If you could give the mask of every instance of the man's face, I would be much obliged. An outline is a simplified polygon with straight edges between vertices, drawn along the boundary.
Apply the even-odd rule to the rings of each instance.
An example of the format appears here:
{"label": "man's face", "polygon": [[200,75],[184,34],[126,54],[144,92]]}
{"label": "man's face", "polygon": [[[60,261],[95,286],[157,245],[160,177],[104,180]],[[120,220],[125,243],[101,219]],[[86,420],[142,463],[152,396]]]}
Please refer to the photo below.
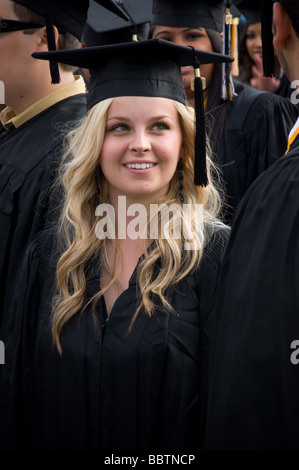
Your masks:
{"label": "man's face", "polygon": [[[5,89],[5,101],[8,105],[12,93],[22,96],[22,88],[32,73],[33,63],[33,59],[30,55],[34,52],[36,45],[36,33],[32,34],[26,34],[22,31],[0,32],[0,80],[4,83]],[[13,20],[20,20],[13,11],[13,3],[9,0],[0,0],[0,19]]]}

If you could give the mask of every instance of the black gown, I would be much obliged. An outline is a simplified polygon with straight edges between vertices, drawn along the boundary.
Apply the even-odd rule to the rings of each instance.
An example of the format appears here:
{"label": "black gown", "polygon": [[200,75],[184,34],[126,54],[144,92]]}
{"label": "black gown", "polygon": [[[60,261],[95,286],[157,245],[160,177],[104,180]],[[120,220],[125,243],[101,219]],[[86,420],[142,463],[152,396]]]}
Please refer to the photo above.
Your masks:
{"label": "black gown", "polygon": [[299,285],[299,137],[297,136],[288,153],[269,168],[266,173],[257,179],[244,198],[237,211],[221,269],[216,307],[217,312],[215,334],[212,345],[209,398],[205,444],[205,449],[244,450],[299,450]]}
{"label": "black gown", "polygon": [[[67,129],[86,114],[86,94],[79,94],[65,99],[57,103],[40,113],[17,128],[2,131],[0,135],[0,324],[5,328],[10,305],[18,274],[21,261],[30,242],[38,231],[45,227],[46,221],[55,220],[55,206],[59,201],[50,196],[50,190],[61,155],[64,135]],[[2,341],[6,333],[0,329]],[[51,209],[48,207],[51,201]]]}
{"label": "black gown", "polygon": [[[238,96],[227,104],[225,128],[222,139],[219,145],[216,160],[220,167],[226,190],[228,208],[225,212],[224,220],[230,225],[236,208],[253,181],[286,152],[288,136],[298,115],[298,107],[291,103],[289,99],[267,92],[262,92],[239,82],[235,82],[235,89]],[[213,136],[215,140],[221,136]]]}
{"label": "black gown", "polygon": [[[218,270],[229,234],[229,228],[217,228],[211,237],[199,269],[193,275],[189,275],[172,290],[168,298],[178,314],[173,314],[160,305],[151,319],[141,311],[131,333],[126,332],[136,306],[136,267],[130,279],[129,288],[121,294],[114,305],[108,321],[104,299],[97,303],[95,313],[98,329],[94,324],[90,306],[70,319],[62,334],[62,356],[60,357],[52,343],[49,327],[51,300],[58,250],[51,248],[52,236],[47,231],[38,234],[29,251],[13,305],[0,390],[0,408],[1,448],[36,450],[103,450],[147,452],[157,450],[183,452],[200,449],[206,409],[206,390],[210,340],[213,326],[215,289]],[[87,298],[99,290],[99,266],[95,265],[88,271]]]}

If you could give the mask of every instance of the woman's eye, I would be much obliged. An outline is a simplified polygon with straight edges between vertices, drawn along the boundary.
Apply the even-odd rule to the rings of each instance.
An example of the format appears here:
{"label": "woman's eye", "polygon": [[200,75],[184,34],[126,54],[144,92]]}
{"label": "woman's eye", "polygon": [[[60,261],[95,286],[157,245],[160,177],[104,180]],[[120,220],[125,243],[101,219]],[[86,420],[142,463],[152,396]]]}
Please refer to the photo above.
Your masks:
{"label": "woman's eye", "polygon": [[169,129],[169,127],[166,123],[160,122],[159,123],[155,123],[152,128],[155,130],[165,130]]}
{"label": "woman's eye", "polygon": [[255,35],[253,33],[249,33],[246,35],[246,39],[252,40],[255,39]]}
{"label": "woman's eye", "polygon": [[185,39],[188,40],[195,40],[203,37],[203,35],[201,34],[195,33],[191,33],[193,34],[188,34]]}
{"label": "woman's eye", "polygon": [[169,42],[173,42],[172,38],[170,37],[165,37],[159,36],[159,38],[165,40]]}
{"label": "woman's eye", "polygon": [[126,124],[120,123],[118,124],[117,124],[113,126],[109,129],[108,129],[111,133],[112,131],[119,132],[128,130],[128,126]]}

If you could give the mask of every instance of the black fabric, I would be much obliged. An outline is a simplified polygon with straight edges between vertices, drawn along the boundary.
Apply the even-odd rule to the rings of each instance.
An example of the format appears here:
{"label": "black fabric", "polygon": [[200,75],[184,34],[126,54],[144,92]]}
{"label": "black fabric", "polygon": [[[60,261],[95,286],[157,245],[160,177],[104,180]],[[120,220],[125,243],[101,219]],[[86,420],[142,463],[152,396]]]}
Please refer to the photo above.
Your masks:
{"label": "black fabric", "polygon": [[110,44],[114,44],[133,41],[133,35],[134,37],[136,34],[138,42],[139,41],[148,39],[150,28],[150,23],[142,23],[144,24],[114,30],[102,32],[97,32],[93,29],[86,23],[81,41],[85,43],[87,47],[94,46]]}
{"label": "black fabric", "polygon": [[[138,28],[137,27],[146,23],[150,24],[152,16],[152,1],[150,0],[128,0],[123,0],[121,5],[129,17],[129,21],[126,21],[119,17],[109,11],[105,10],[94,1],[91,1],[88,11],[86,24],[83,31],[82,40],[89,46],[104,44],[103,40],[106,36],[108,38],[110,37],[108,33],[119,31],[119,34],[124,34],[123,29],[133,32],[136,27],[135,31],[137,34]],[[115,41],[115,43],[120,42],[124,42],[122,41]],[[147,39],[146,35],[143,39]]]}
{"label": "black fabric", "polygon": [[[160,305],[151,319],[141,311],[130,334],[125,333],[135,310],[137,267],[132,275],[128,288],[117,298],[108,320],[103,298],[96,306],[95,313],[99,328],[95,329],[90,306],[70,319],[62,333],[62,357],[58,354],[51,340],[49,321],[56,264],[59,256],[59,250],[49,230],[39,234],[27,254],[20,279],[18,293],[14,298],[0,392],[0,404],[1,448],[8,449],[45,450],[122,450],[139,451],[158,450],[182,452],[200,449],[205,418],[209,348],[214,321],[214,297],[219,266],[229,233],[229,228],[215,230],[205,250],[201,266],[194,274],[187,277],[167,295],[178,315],[171,313]],[[99,266],[95,266],[87,284],[88,298],[99,290]]]}
{"label": "black fabric", "polygon": [[[288,135],[298,115],[298,107],[292,104],[290,100],[268,92],[261,92],[239,82],[235,82],[235,89],[238,96],[228,103],[227,115],[224,132],[221,142],[217,142],[219,153],[215,157],[220,166],[227,193],[227,202],[229,206],[225,211],[224,216],[226,223],[230,224],[236,208],[244,195],[254,180],[272,164],[286,152]],[[218,135],[211,135],[211,140],[220,139]]]}
{"label": "black fabric", "polygon": [[246,25],[257,23],[261,23],[261,9],[260,0],[233,0],[241,14],[243,14],[246,19]]}
{"label": "black fabric", "polygon": [[152,24],[157,25],[164,25],[174,27],[185,27],[186,25],[197,28],[199,27],[211,29],[221,32],[223,28],[223,18],[225,11],[225,2],[222,0],[165,0],[153,0],[153,6],[152,11],[153,13]]}
{"label": "black fabric", "polygon": [[113,44],[132,41],[133,35],[137,36],[138,40],[143,40],[148,39],[152,15],[152,0],[139,0],[137,4],[135,0],[123,0],[121,5],[125,10],[129,17],[129,21],[125,21],[114,14],[105,10],[95,2],[91,1],[81,40],[89,47],[98,45]]}
{"label": "black fabric", "polygon": [[55,177],[63,147],[63,139],[66,131],[76,124],[86,113],[86,94],[80,94],[68,98],[57,103],[29,120],[18,128],[12,128],[0,134],[0,326],[1,340],[5,335],[5,327],[12,298],[21,263],[28,245],[37,232],[56,219],[57,215],[57,206],[60,202],[58,194],[52,195],[50,189]]}
{"label": "black fabric", "polygon": [[298,367],[299,309],[298,281],[299,275],[299,140],[298,135],[289,152],[273,165],[255,181],[237,210],[219,278],[219,289],[217,297],[215,324],[215,333],[212,344],[211,373],[205,449],[243,450],[299,450],[299,430],[298,426],[299,406],[299,371]]}

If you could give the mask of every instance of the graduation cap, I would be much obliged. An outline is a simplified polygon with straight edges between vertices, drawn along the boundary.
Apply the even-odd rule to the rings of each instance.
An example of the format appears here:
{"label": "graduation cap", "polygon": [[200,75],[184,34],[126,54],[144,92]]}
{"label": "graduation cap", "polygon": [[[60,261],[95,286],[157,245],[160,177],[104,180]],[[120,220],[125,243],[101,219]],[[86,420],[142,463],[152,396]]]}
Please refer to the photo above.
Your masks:
{"label": "graduation cap", "polygon": [[[234,24],[234,19],[230,11],[231,1],[219,0],[153,0],[153,14],[152,23],[155,25],[163,25],[173,27],[183,27],[212,29],[218,32],[223,32],[223,54],[228,55],[235,54],[235,58],[237,59],[237,45],[238,41],[237,30],[237,23]],[[230,62],[222,65],[222,90],[221,95],[223,100],[231,100],[235,96],[234,87],[232,79],[232,71]],[[237,60],[233,69],[234,75],[238,75]]]}
{"label": "graduation cap", "polygon": [[182,27],[186,26],[191,27],[201,27],[215,30],[222,33],[223,21],[223,0],[208,0],[204,1],[200,0],[153,0],[153,6],[152,10],[153,14],[152,23],[156,25],[162,25],[174,27]]}
{"label": "graduation cap", "polygon": [[89,47],[73,50],[38,53],[34,53],[33,57],[46,60],[55,60],[66,64],[89,69],[91,74],[87,97],[89,109],[97,103],[108,98],[120,96],[144,96],[170,98],[186,105],[188,104],[180,67],[193,65],[195,72],[195,107],[196,121],[195,144],[195,168],[194,181],[196,185],[207,186],[204,114],[202,90],[199,69],[199,64],[216,63],[225,61],[229,62],[234,59],[220,54],[198,50],[191,47],[181,46],[162,39],[148,39],[148,40],[110,45]]}
{"label": "graduation cap", "polygon": [[89,8],[86,22],[81,40],[88,46],[92,46],[112,44],[127,42],[134,40],[143,40],[148,38],[152,14],[152,0],[119,0],[118,3],[128,16],[129,20],[125,21],[109,11],[105,10],[99,5],[95,1],[91,0]]}
{"label": "graduation cap", "polygon": [[[82,35],[84,25],[86,21],[89,4],[89,0],[14,0],[14,2],[28,8],[30,10],[46,18],[46,24],[49,50],[55,51],[56,49],[53,26],[59,27],[62,31],[67,31],[71,33],[80,40]],[[122,17],[124,20],[128,20],[126,13],[112,0],[95,0],[103,7]],[[52,83],[59,83],[60,79],[58,65],[56,62],[51,61],[50,64]]]}
{"label": "graduation cap", "polygon": [[235,4],[246,20],[246,24],[252,24],[261,22],[261,4],[260,0],[234,0]]}

